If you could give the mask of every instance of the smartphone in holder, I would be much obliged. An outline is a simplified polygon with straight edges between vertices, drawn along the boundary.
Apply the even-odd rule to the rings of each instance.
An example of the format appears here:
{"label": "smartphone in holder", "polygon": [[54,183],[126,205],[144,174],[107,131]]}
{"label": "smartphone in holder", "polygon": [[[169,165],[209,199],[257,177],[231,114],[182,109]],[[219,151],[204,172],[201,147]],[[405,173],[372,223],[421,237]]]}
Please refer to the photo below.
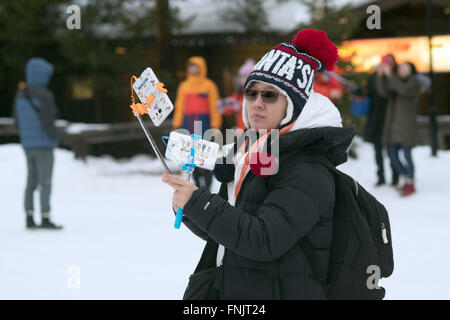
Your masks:
{"label": "smartphone in holder", "polygon": [[161,83],[159,82],[152,69],[148,67],[143,72],[137,80],[133,83],[133,88],[140,100],[147,108],[148,113],[154,125],[158,127],[169,115],[173,111],[174,107]]}
{"label": "smartphone in holder", "polygon": [[219,156],[219,144],[201,139],[192,139],[191,136],[174,131],[172,131],[169,136],[165,156],[168,159],[174,161],[180,165],[188,162],[190,158],[192,144],[194,144],[194,163],[196,167],[203,168],[209,170],[213,170],[218,156]]}

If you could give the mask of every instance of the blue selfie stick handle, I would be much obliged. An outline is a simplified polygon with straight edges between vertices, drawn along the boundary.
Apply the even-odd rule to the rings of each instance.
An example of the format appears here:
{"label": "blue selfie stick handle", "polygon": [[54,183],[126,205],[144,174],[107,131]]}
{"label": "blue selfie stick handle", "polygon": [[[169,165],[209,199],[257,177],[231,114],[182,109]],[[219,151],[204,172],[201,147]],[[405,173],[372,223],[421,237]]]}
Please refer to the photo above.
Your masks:
{"label": "blue selfie stick handle", "polygon": [[[194,146],[192,143],[190,154],[190,162],[189,162],[184,165],[183,164],[182,170],[189,173],[189,177],[190,177],[190,173],[194,170],[195,166],[194,160],[195,158],[195,151]],[[174,226],[175,229],[179,229],[181,225],[183,213],[183,209],[180,207],[178,207],[176,216]],[[201,135],[192,134],[191,136],[193,140],[196,140],[201,139]]]}
{"label": "blue selfie stick handle", "polygon": [[[183,213],[183,209],[180,207],[178,207],[177,210],[174,226],[174,228],[179,229],[181,225]],[[164,139],[169,139],[169,137],[165,136],[162,137],[163,141],[167,148],[167,144]],[[183,170],[185,169],[183,165]]]}
{"label": "blue selfie stick handle", "polygon": [[[180,207],[178,207],[176,216],[174,226],[175,229],[179,229],[182,221],[183,211],[184,210]],[[188,163],[184,165],[182,169],[184,171],[193,172],[191,171],[195,168],[195,164],[193,163]],[[189,176],[190,178],[190,175]],[[188,179],[189,181],[189,178]]]}
{"label": "blue selfie stick handle", "polygon": [[180,228],[183,214],[183,209],[180,207],[178,207],[177,210],[177,212],[175,220],[174,228],[178,229]]}

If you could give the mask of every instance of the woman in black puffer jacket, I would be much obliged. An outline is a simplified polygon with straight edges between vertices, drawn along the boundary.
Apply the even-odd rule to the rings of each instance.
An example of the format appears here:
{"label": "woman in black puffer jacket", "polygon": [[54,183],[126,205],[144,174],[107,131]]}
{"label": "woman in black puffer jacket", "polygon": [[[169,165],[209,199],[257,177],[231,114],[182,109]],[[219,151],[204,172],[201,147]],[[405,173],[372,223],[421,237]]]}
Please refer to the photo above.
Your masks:
{"label": "woman in black puffer jacket", "polygon": [[[165,173],[162,180],[174,188],[173,208],[182,207],[184,211],[183,222],[197,235],[211,243],[219,244],[217,263],[220,267],[215,284],[220,299],[327,299],[321,283],[326,276],[332,237],[332,220],[335,201],[335,187],[332,173],[319,163],[299,162],[287,169],[282,165],[293,153],[314,151],[322,153],[336,166],[347,160],[346,151],[355,133],[354,128],[342,128],[340,115],[336,107],[325,97],[311,91],[315,73],[332,69],[337,59],[337,49],[327,38],[325,32],[309,29],[299,32],[292,42],[279,44],[266,54],[255,67],[246,82],[243,109],[243,120],[248,130],[240,137],[232,155],[226,158],[233,159],[233,163],[217,164],[214,173],[219,181],[229,183],[233,191],[227,201],[203,188],[197,189],[192,183]],[[268,157],[273,161],[276,157],[280,172],[286,173],[277,179],[271,176],[275,173],[272,164],[269,168],[254,160],[265,155],[259,151],[265,147],[272,152]],[[313,270],[299,242],[303,237],[308,241],[323,274],[319,277],[317,270]],[[257,142],[247,138],[254,131],[260,132]],[[261,130],[271,130],[265,136]],[[229,177],[234,177],[234,182],[229,182]],[[273,147],[277,140],[278,148]]]}

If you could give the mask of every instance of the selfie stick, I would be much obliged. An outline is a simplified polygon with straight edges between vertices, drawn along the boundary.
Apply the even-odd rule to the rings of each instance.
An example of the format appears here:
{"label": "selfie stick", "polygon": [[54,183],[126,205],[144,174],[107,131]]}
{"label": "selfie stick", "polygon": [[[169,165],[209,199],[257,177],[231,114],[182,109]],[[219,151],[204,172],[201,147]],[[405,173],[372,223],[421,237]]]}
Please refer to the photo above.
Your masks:
{"label": "selfie stick", "polygon": [[[151,135],[145,127],[140,115],[149,114],[148,109],[151,103],[155,98],[152,93],[146,100],[146,104],[139,103],[135,103],[133,92],[133,80],[138,79],[133,75],[130,80],[131,95],[131,99],[132,103],[130,106],[134,115],[137,117],[142,128],[155,153],[161,162],[165,170],[170,174],[172,174],[166,163],[155,142]],[[163,93],[167,93],[167,89],[165,89],[163,83],[156,83],[157,90]]]}
{"label": "selfie stick", "polygon": [[138,119],[141,126],[144,131],[144,132],[154,151],[161,162],[165,170],[170,174],[172,174],[171,170],[170,170],[165,161],[156,144],[153,138],[146,128],[145,127],[141,117],[140,116],[137,112],[133,114],[138,118]]}
{"label": "selfie stick", "polygon": [[[153,138],[146,128],[142,120],[141,115],[148,114],[148,108],[151,102],[155,98],[151,95],[147,100],[147,104],[135,103],[133,92],[132,83],[135,78],[134,75],[131,79],[131,86],[132,90],[131,97],[132,103],[130,107],[138,120],[152,148],[166,171],[170,174],[172,174],[157,146]],[[188,173],[188,181],[193,170],[195,166],[194,161],[195,152],[192,144],[190,162],[189,162],[183,166],[182,170]],[[178,207],[174,226],[177,230],[180,227],[183,214],[183,209],[180,207]],[[162,87],[165,86],[161,83],[157,83],[157,87],[159,91],[166,93],[168,91]],[[192,136],[193,140],[195,139],[193,134]]]}

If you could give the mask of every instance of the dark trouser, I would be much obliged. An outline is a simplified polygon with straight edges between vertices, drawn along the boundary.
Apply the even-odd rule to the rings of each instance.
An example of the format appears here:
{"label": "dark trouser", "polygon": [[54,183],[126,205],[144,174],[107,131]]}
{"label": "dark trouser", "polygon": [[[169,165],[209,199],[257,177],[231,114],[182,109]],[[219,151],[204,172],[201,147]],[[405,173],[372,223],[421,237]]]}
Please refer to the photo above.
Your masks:
{"label": "dark trouser", "polygon": [[[384,183],[385,181],[384,169],[383,154],[383,150],[381,142],[379,143],[374,143],[375,155],[377,167],[377,171],[378,181]],[[399,176],[397,171],[393,164],[392,160],[390,160],[390,163],[392,171],[392,184],[396,185],[398,182]]]}
{"label": "dark trouser", "polygon": [[210,188],[212,181],[212,172],[208,170],[201,168],[195,168],[193,172],[193,176],[195,183],[196,186],[200,188],[201,187],[205,187],[208,189]]}
{"label": "dark trouser", "polygon": [[48,217],[50,210],[50,204],[51,184],[54,158],[53,149],[49,148],[41,148],[39,149],[25,150],[28,172],[27,183],[25,193],[25,200],[24,204],[26,213],[32,213],[34,210],[34,192],[38,186],[39,187],[40,193],[40,202],[41,212],[43,217]]}
{"label": "dark trouser", "polygon": [[[388,153],[391,160],[398,173],[402,175],[406,176],[412,180],[414,179],[414,166],[412,158],[411,150],[412,148],[404,144],[392,144],[388,146]],[[400,161],[399,153],[401,149],[403,153],[406,161],[406,163],[402,163],[401,159]]]}

